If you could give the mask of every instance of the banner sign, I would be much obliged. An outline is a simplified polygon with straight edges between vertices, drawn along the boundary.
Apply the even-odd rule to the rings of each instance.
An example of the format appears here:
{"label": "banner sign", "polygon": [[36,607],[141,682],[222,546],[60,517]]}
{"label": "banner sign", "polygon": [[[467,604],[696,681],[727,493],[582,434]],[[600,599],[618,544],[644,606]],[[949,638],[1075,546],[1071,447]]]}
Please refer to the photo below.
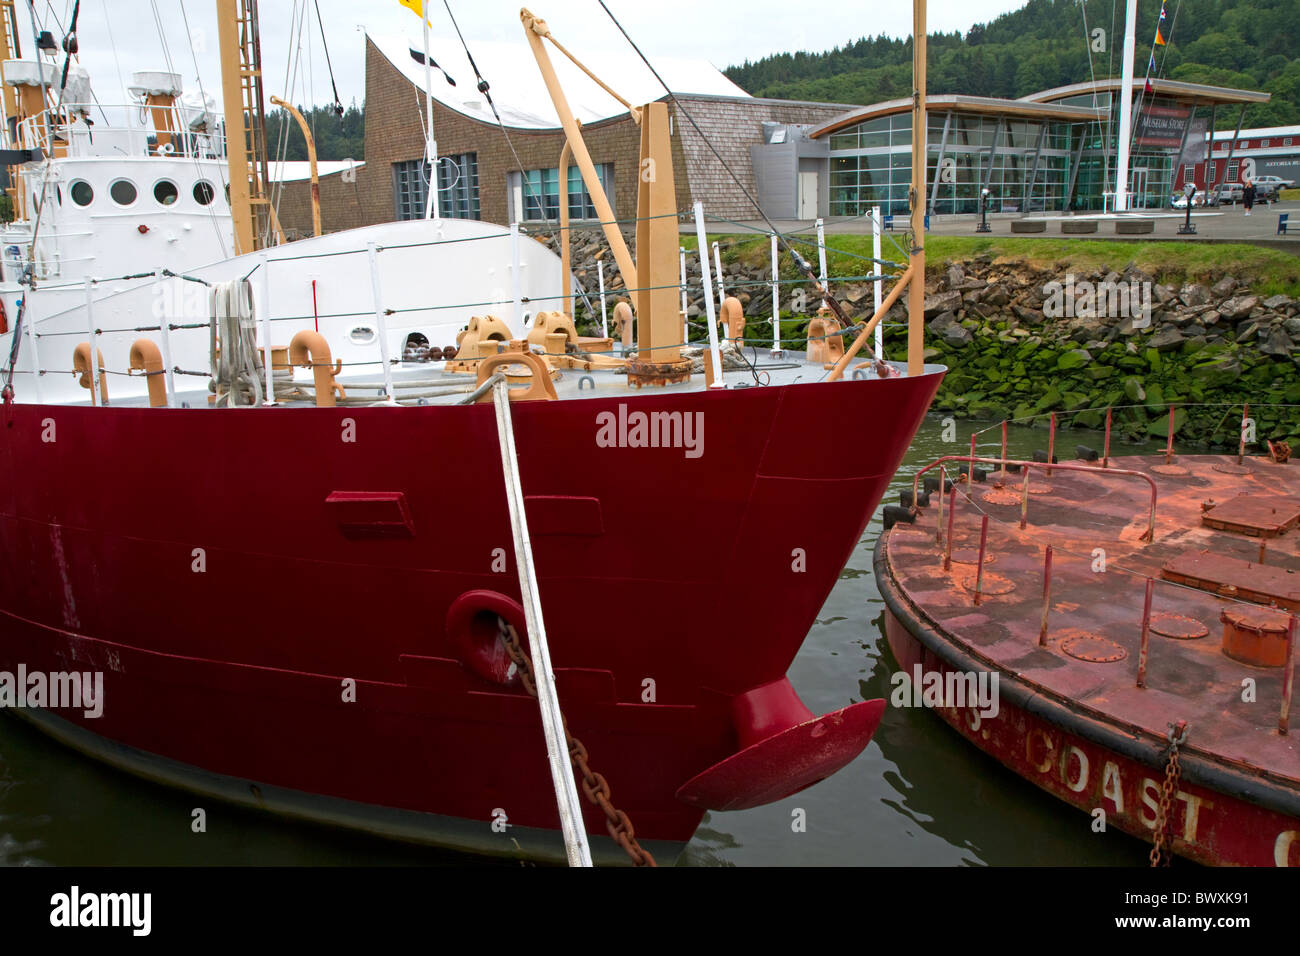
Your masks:
{"label": "banner sign", "polygon": [[1148,106],[1139,115],[1136,126],[1135,145],[1139,147],[1169,148],[1177,149],[1182,145],[1183,135],[1187,127],[1191,114],[1191,108]]}

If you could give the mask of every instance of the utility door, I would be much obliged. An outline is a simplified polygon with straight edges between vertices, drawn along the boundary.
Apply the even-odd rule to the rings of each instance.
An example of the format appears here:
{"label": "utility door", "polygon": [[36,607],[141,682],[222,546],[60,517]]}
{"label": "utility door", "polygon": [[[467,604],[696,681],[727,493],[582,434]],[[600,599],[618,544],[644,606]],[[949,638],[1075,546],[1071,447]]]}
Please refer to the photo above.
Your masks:
{"label": "utility door", "polygon": [[817,171],[800,171],[798,175],[798,185],[797,218],[804,220],[815,220],[818,216],[818,209],[819,175]]}

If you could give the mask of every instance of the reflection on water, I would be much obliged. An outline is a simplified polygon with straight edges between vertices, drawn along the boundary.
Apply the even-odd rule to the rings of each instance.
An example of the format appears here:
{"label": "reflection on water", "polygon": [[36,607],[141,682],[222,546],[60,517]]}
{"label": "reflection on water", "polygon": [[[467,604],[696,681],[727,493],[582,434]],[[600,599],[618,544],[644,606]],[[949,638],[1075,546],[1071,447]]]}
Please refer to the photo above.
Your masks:
{"label": "reflection on water", "polygon": [[[926,709],[889,709],[868,750],[833,778],[777,804],[741,812],[707,814],[681,862],[690,865],[1143,865],[1147,848],[1120,833],[1092,834],[1089,819],[984,756]],[[286,821],[190,796],[117,773],[54,743],[16,719],[0,719],[0,865],[255,865],[465,865],[474,859]],[[789,672],[792,681],[811,710],[820,714],[868,698],[889,697],[891,665],[883,629],[883,606],[872,572],[872,551],[881,528],[879,512],[869,525]],[[892,503],[917,469],[939,456],[969,449],[969,429],[962,429],[957,443],[942,442],[940,419],[932,416],[923,426],[885,502]],[[1012,453],[1026,457],[1047,443],[1043,429],[1014,428],[1009,436]],[[191,812],[198,805],[207,810],[207,833],[191,832]],[[1064,448],[1080,441],[1100,447],[1099,437],[1071,432]],[[1111,448],[1116,454],[1153,450],[1156,444]],[[981,445],[980,454],[994,453],[996,445]]]}

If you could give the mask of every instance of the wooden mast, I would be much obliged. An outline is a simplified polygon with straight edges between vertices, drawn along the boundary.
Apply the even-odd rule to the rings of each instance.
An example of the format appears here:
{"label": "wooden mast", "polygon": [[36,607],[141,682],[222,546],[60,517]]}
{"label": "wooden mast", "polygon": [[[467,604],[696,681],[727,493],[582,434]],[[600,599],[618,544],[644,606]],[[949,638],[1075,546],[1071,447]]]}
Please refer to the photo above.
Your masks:
{"label": "wooden mast", "polygon": [[266,149],[265,118],[261,71],[260,40],[258,29],[257,0],[216,0],[229,176],[230,201],[237,255],[261,249],[272,228],[283,242],[269,197],[269,166]]}
{"label": "wooden mast", "polygon": [[911,213],[911,229],[914,238],[909,260],[910,284],[908,291],[908,376],[920,376],[924,368],[925,224],[927,138],[926,90],[926,0],[914,0],[914,100],[912,122],[912,186],[910,191]]}

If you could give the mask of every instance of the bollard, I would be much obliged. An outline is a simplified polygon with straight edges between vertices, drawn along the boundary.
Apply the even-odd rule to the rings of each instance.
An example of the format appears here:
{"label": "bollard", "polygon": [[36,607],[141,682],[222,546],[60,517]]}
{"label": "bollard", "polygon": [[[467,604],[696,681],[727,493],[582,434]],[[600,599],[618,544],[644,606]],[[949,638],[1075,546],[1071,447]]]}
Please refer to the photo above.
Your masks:
{"label": "bollard", "polygon": [[1137,687],[1145,689],[1146,685],[1146,674],[1148,655],[1152,598],[1154,581],[1149,576],[1146,580],[1143,615],[1141,626],[1139,660],[1137,678]]}

